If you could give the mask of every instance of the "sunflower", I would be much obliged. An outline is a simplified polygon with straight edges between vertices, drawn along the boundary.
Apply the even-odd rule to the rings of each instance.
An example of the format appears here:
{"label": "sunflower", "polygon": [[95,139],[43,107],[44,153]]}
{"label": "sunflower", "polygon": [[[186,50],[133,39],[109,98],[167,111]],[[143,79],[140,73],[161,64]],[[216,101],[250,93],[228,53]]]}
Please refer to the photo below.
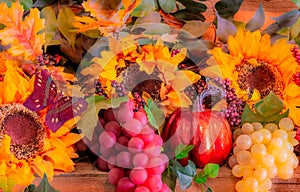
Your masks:
{"label": "sunflower", "polygon": [[91,60],[93,64],[81,72],[83,74],[89,74],[91,67],[100,69],[99,75],[98,79],[104,91],[98,91],[102,93],[105,92],[108,97],[118,96],[117,91],[121,86],[125,87],[127,91],[133,92],[138,92],[142,95],[144,91],[149,94],[154,100],[158,101],[164,106],[170,106],[170,110],[172,111],[179,106],[184,107],[188,107],[193,103],[184,93],[184,89],[189,86],[198,81],[201,77],[200,75],[188,70],[179,69],[178,65],[183,62],[187,54],[187,48],[175,49],[171,49],[160,39],[152,39],[147,37],[150,43],[139,45],[138,41],[129,35],[118,41],[111,39],[109,43],[109,50],[102,51],[99,57],[95,57]]}
{"label": "sunflower", "polygon": [[[293,77],[299,70],[299,66],[291,52],[294,45],[287,43],[285,39],[281,39],[272,44],[271,45],[270,36],[266,34],[262,36],[259,31],[252,32],[239,30],[235,36],[229,37],[228,42],[228,53],[223,52],[220,48],[215,48],[210,51],[215,62],[209,62],[209,66],[202,73],[207,76],[211,76],[220,75],[231,80],[232,87],[236,89],[236,94],[245,101],[249,103],[264,97],[272,91],[277,95],[281,97],[285,104],[286,109],[290,109],[290,115],[296,124],[300,126],[300,119],[298,115],[300,114],[300,109],[296,107],[300,105],[300,87],[295,82]],[[221,74],[214,73],[219,70]]]}
{"label": "sunflower", "polygon": [[44,124],[44,119],[48,109],[46,109],[37,113],[28,109],[22,104],[33,91],[33,79],[27,79],[22,70],[12,65],[12,61],[8,60],[5,63],[5,69],[4,77],[0,82],[0,188],[4,189],[11,182],[19,186],[26,186],[33,182],[35,175],[42,177],[45,173],[52,180],[55,171],[70,172],[74,170],[74,164],[71,158],[78,158],[72,145],[81,139],[81,135],[69,132],[75,123],[75,118],[65,123],[58,131],[54,133]]}

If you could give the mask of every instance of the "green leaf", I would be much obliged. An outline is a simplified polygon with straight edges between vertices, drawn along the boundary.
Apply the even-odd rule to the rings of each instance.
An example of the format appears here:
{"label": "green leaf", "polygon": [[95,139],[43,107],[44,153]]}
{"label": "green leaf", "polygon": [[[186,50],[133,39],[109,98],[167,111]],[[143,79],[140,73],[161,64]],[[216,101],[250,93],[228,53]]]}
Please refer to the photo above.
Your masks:
{"label": "green leaf", "polygon": [[87,138],[91,140],[93,135],[94,129],[97,125],[98,121],[98,114],[101,109],[103,109],[114,108],[119,107],[122,102],[126,102],[128,101],[128,97],[122,97],[109,99],[105,99],[105,97],[101,96],[94,96],[96,97],[91,97],[86,99],[88,103],[88,108],[82,115],[80,120],[77,125],[77,129],[81,131]]}
{"label": "green leaf", "polygon": [[145,23],[160,23],[161,21],[161,17],[159,13],[155,11],[152,12],[147,15],[146,16],[137,18],[137,19],[134,24],[133,28],[136,28],[136,24],[137,25],[138,25],[137,27],[141,27],[140,25],[144,24]]}
{"label": "green leaf", "polygon": [[279,122],[282,118],[290,116],[289,115],[289,108],[288,110],[281,114],[276,114],[272,116],[267,118],[265,123],[274,123],[278,124]]}
{"label": "green leaf", "polygon": [[206,183],[207,179],[207,175],[203,172],[199,172],[199,173],[195,175],[194,179],[194,183],[195,182],[199,184],[203,184]]}
{"label": "green leaf", "polygon": [[142,2],[131,12],[131,16],[138,17],[143,17],[156,10],[156,5],[155,0],[142,0]]}
{"label": "green leaf", "polygon": [[234,24],[231,22],[227,20],[220,17],[218,13],[216,13],[217,15],[217,21],[218,21],[217,25],[217,29],[216,33],[219,40],[223,42],[227,42],[228,38],[228,36],[233,36],[235,35],[237,30]]}
{"label": "green leaf", "polygon": [[271,91],[268,95],[261,100],[256,103],[254,107],[256,112],[263,116],[263,117],[267,118],[272,116],[273,115],[281,112],[284,106],[284,104],[282,100],[272,92]]}
{"label": "green leaf", "polygon": [[75,21],[74,16],[75,18],[75,15],[73,11],[69,8],[67,7],[63,7],[59,12],[57,18],[57,19],[58,28],[60,31],[70,44],[73,49],[74,49],[75,42],[76,38],[76,32],[71,31],[75,28],[73,28],[73,24]]}
{"label": "green leaf", "polygon": [[300,8],[300,0],[292,0],[292,2],[293,2],[298,6],[296,7]]}
{"label": "green leaf", "polygon": [[246,25],[246,29],[252,32],[257,30],[261,28],[264,25],[265,21],[265,15],[263,7],[261,3],[260,4],[260,5],[254,16],[252,18]]}
{"label": "green leaf", "polygon": [[290,33],[291,39],[294,39],[299,35],[300,31],[300,19],[298,19],[296,23],[290,28]]}
{"label": "green leaf", "polygon": [[200,13],[193,13],[187,10],[188,9],[182,9],[184,10],[180,10],[174,13],[172,13],[173,16],[180,20],[186,21],[195,20],[205,21],[205,17]]}
{"label": "green leaf", "polygon": [[[19,2],[22,6],[25,11],[30,9],[33,5],[33,4],[32,0],[19,0]],[[16,0],[0,0],[0,3],[6,3],[8,7],[11,7],[11,3],[14,2],[16,2]]]}
{"label": "green leaf", "polygon": [[53,8],[49,6],[44,8],[41,11],[41,17],[45,19],[45,44],[44,42],[45,51],[46,53],[47,48],[51,43],[55,35],[58,30],[57,28],[58,26],[56,16],[54,10],[52,9]]}
{"label": "green leaf", "polygon": [[142,25],[141,26],[146,29],[144,32],[144,34],[157,35],[161,35],[167,33],[169,33],[171,30],[170,26],[162,23],[145,23]]}
{"label": "green leaf", "polygon": [[174,0],[158,0],[158,2],[160,6],[165,13],[170,13],[176,6],[176,1]]}
{"label": "green leaf", "polygon": [[204,4],[203,3],[192,0],[178,0],[179,2],[183,4],[188,11],[194,13],[205,12],[207,8],[208,7]]}
{"label": "green leaf", "polygon": [[246,122],[250,123],[255,122],[262,122],[264,121],[264,117],[261,115],[257,113],[254,113],[249,105],[246,105],[243,111],[242,116],[242,123],[246,123]]}
{"label": "green leaf", "polygon": [[50,5],[57,1],[58,0],[36,0],[33,6],[33,7],[42,8]]}
{"label": "green leaf", "polygon": [[169,169],[171,168],[167,168],[167,170],[166,168],[162,175],[162,179],[163,183],[167,184],[172,191],[175,191],[176,186],[177,176],[174,172]]}
{"label": "green leaf", "polygon": [[35,192],[36,188],[37,187],[33,184],[29,185],[29,186],[25,188],[24,192]]}
{"label": "green leaf", "polygon": [[44,176],[40,183],[37,187],[35,191],[36,192],[59,192],[59,191],[55,189],[50,185],[47,177],[45,173]]}
{"label": "green leaf", "polygon": [[216,178],[218,176],[219,170],[219,165],[217,164],[209,163],[205,165],[204,170],[205,175],[206,175],[210,178]]}
{"label": "green leaf", "polygon": [[163,111],[157,106],[153,100],[149,98],[147,104],[148,105],[144,107],[144,109],[147,115],[149,123],[155,128],[159,130],[160,132],[160,128],[164,125],[165,119],[165,115]]}
{"label": "green leaf", "polygon": [[180,159],[186,158],[187,157],[189,152],[194,148],[194,145],[185,145],[180,143],[176,148],[175,150],[176,158],[177,159],[179,160]]}
{"label": "green leaf", "polygon": [[244,0],[221,0],[215,4],[215,7],[219,15],[223,18],[229,19],[233,19],[234,14],[238,11],[243,1]]}
{"label": "green leaf", "polygon": [[196,165],[190,160],[188,160],[188,165],[184,167],[180,166],[172,166],[170,167],[173,172],[175,172],[178,178],[179,183],[182,190],[185,190],[191,186],[193,179],[196,173]]}
{"label": "green leaf", "polygon": [[210,25],[211,24],[207,22],[203,22],[198,20],[195,20],[191,21],[186,21],[186,23],[182,28],[182,30],[180,34],[185,37],[190,38],[196,38],[202,36],[207,30]]}

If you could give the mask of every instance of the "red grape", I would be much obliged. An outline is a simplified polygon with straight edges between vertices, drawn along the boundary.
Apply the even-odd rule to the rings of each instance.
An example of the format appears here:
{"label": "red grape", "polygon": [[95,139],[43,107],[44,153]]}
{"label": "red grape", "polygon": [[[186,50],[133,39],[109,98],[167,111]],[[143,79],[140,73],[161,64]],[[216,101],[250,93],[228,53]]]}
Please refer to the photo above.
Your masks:
{"label": "red grape", "polygon": [[130,119],[124,123],[123,126],[123,127],[130,136],[134,136],[140,133],[142,129],[142,125],[138,120],[134,119]]}
{"label": "red grape", "polygon": [[105,110],[104,115],[103,114],[104,119],[106,122],[111,121],[116,121],[115,113],[113,109],[112,108],[108,108],[110,109]]}
{"label": "red grape", "polygon": [[151,190],[149,191],[156,191],[156,192],[160,191],[162,187],[162,183],[161,176],[155,175],[151,175],[153,176],[149,176],[147,180],[146,180],[144,185],[148,188]]}
{"label": "red grape", "polygon": [[112,148],[106,148],[102,146],[100,146],[100,152],[102,157],[106,157],[105,158],[110,156],[114,154],[115,152],[116,151]]}
{"label": "red grape", "polygon": [[129,140],[128,145],[129,151],[133,153],[137,153],[141,151],[143,149],[144,145],[144,144],[143,140],[137,137],[133,137]]}
{"label": "red grape", "polygon": [[133,116],[134,118],[140,121],[143,125],[148,123],[147,115],[143,112],[137,111],[139,112],[135,112]]}
{"label": "red grape", "polygon": [[109,170],[113,169],[113,168],[117,167],[116,164],[116,157],[117,156],[113,155],[109,157],[107,161],[107,165]]}
{"label": "red grape", "polygon": [[114,121],[110,121],[106,123],[104,127],[104,128],[106,131],[110,131],[114,133],[116,136],[120,136],[122,128],[121,130],[121,127],[118,122]]}
{"label": "red grape", "polygon": [[150,159],[148,164],[147,169],[149,173],[150,174],[157,175],[161,175],[165,169],[165,164],[164,160],[158,157],[153,157],[155,158]]}
{"label": "red grape", "polygon": [[120,179],[124,177],[124,173],[123,169],[119,168],[115,168],[111,169],[108,173],[108,179],[109,183],[114,184],[112,185],[117,185]]}
{"label": "red grape", "polygon": [[172,192],[172,191],[167,184],[163,183],[162,186],[161,190],[158,192]]}
{"label": "red grape", "polygon": [[146,166],[148,163],[149,158],[148,157],[145,153],[139,153],[135,155],[133,159],[133,165],[136,167],[146,167]]}
{"label": "red grape", "polygon": [[98,118],[98,119],[102,126],[103,128],[105,126],[106,122],[104,119],[105,118],[99,117]]}
{"label": "red grape", "polygon": [[117,156],[116,161],[117,159],[117,166],[125,168],[129,168],[132,167],[132,158],[130,153],[126,151],[124,151],[120,152]]}
{"label": "red grape", "polygon": [[116,136],[113,132],[109,131],[104,131],[106,132],[101,133],[99,137],[99,141],[100,145],[106,148],[111,148],[116,142]]}
{"label": "red grape", "polygon": [[117,185],[116,192],[133,192],[135,188],[135,184],[131,182],[131,180],[127,177],[122,177],[124,178],[120,179]]}
{"label": "red grape", "polygon": [[147,144],[144,148],[144,153],[145,153],[150,157],[156,157],[160,155],[161,151],[161,146],[159,146],[155,143],[151,143]]}
{"label": "red grape", "polygon": [[101,158],[98,158],[96,162],[96,166],[99,170],[104,171],[109,171],[109,169],[106,161]]}
{"label": "red grape", "polygon": [[118,109],[117,114],[118,120],[123,123],[124,122],[128,121],[128,120],[133,118],[133,110],[131,109],[130,108],[127,102],[126,103],[122,103]]}
{"label": "red grape", "polygon": [[151,143],[153,140],[155,136],[154,130],[148,126],[144,126],[142,130],[137,136],[143,140],[145,144]]}
{"label": "red grape", "polygon": [[132,169],[130,173],[130,178],[132,182],[138,185],[139,185],[143,184],[146,180],[148,176],[147,172],[144,168],[140,167],[136,167]]}
{"label": "red grape", "polygon": [[150,192],[150,191],[147,187],[143,186],[139,186],[133,191],[136,192]]}
{"label": "red grape", "polygon": [[123,150],[127,149],[129,139],[128,141],[128,138],[125,136],[121,136],[117,138],[117,143],[114,145],[116,146],[114,146],[117,151],[125,151]]}

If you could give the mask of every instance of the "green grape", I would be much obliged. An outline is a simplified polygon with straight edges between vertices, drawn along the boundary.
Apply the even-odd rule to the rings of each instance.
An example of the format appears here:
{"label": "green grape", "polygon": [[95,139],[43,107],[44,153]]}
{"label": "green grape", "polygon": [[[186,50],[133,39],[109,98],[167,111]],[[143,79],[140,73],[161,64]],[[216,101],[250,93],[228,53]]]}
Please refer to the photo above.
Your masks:
{"label": "green grape", "polygon": [[238,152],[236,156],[236,159],[239,164],[243,166],[244,166],[248,165],[251,157],[251,153],[248,151],[244,150],[239,152]]}
{"label": "green grape", "polygon": [[264,136],[264,138],[262,142],[264,144],[268,144],[272,138],[272,136],[271,132],[267,129],[262,128],[262,129],[259,130],[259,132],[261,132]]}
{"label": "green grape", "polygon": [[284,140],[288,140],[288,135],[287,131],[286,131],[282,129],[277,129],[279,130],[275,130],[272,135],[274,137],[280,137]]}
{"label": "green grape", "polygon": [[254,128],[252,124],[248,123],[245,123],[243,124],[241,129],[243,134],[251,134],[254,130]]}
{"label": "green grape", "polygon": [[233,139],[236,140],[242,133],[242,129],[238,128],[234,130],[233,135]]}
{"label": "green grape", "polygon": [[265,167],[269,167],[273,166],[275,161],[274,156],[268,153],[264,155],[263,158],[262,165]]}
{"label": "green grape", "polygon": [[263,133],[262,133],[258,131],[254,131],[251,135],[252,142],[255,143],[259,143],[263,142],[264,138],[264,137]]}
{"label": "green grape", "polygon": [[254,173],[254,177],[259,181],[261,181],[267,178],[268,174],[266,169],[264,168],[259,168],[255,169]]}
{"label": "green grape", "polygon": [[236,146],[241,149],[244,150],[246,150],[250,148],[252,144],[252,141],[250,136],[248,135],[240,135],[236,140]]}
{"label": "green grape", "polygon": [[285,149],[281,147],[282,148],[275,148],[272,152],[273,157],[274,155],[275,162],[281,163],[287,160],[289,152]]}
{"label": "green grape", "polygon": [[253,122],[252,125],[253,126],[255,131],[257,131],[263,128],[263,125],[261,123],[257,122]]}
{"label": "green grape", "polygon": [[267,149],[265,145],[260,143],[258,144],[254,144],[251,148],[251,152],[253,156],[263,156],[267,153]]}
{"label": "green grape", "polygon": [[266,178],[265,180],[261,181],[260,182],[259,188],[263,190],[264,191],[269,191],[272,187],[272,182],[270,178]]}
{"label": "green grape", "polygon": [[267,129],[272,133],[279,128],[278,127],[275,123],[269,123],[267,124],[266,124],[264,128]]}
{"label": "green grape", "polygon": [[288,117],[284,117],[286,118],[283,118],[280,120],[278,126],[279,124],[279,128],[287,131],[292,131],[294,128],[295,127],[293,121]]}
{"label": "green grape", "polygon": [[258,189],[259,184],[257,179],[253,177],[248,177],[245,181],[245,187],[252,191],[254,191]]}
{"label": "green grape", "polygon": [[265,168],[266,169],[268,174],[268,178],[275,178],[277,175],[278,170],[276,165],[274,163],[273,165]]}
{"label": "green grape", "polygon": [[244,170],[244,166],[242,166],[238,164],[234,166],[233,166],[232,170],[232,174],[237,177],[242,177],[243,175]]}

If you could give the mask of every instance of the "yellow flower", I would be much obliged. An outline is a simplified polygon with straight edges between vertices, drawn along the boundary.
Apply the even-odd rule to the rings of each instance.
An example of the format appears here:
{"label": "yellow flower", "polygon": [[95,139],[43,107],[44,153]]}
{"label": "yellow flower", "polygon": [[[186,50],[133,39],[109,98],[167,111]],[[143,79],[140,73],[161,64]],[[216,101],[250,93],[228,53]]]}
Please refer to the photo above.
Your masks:
{"label": "yellow flower", "polygon": [[[285,104],[286,109],[290,109],[290,116],[292,117],[296,124],[300,125],[300,109],[295,106],[299,106],[300,98],[300,87],[293,82],[293,75],[297,70],[298,65],[290,50],[295,45],[289,44],[283,39],[278,40],[272,46],[271,44],[269,35],[262,35],[258,30],[252,33],[248,31],[239,30],[235,36],[228,39],[228,45],[229,53],[224,53],[220,48],[216,48],[210,51],[210,52],[217,63],[209,62],[210,66],[203,71],[203,75],[210,76],[219,75],[230,79],[233,87],[236,89],[236,94],[245,101],[249,102],[266,96],[271,91],[282,98]],[[220,70],[219,74],[215,73]],[[296,117],[298,113],[298,118]]]}
{"label": "yellow flower", "polygon": [[6,69],[3,81],[0,81],[0,170],[0,180],[4,182],[13,180],[15,184],[26,186],[32,183],[36,173],[41,177],[46,173],[49,178],[52,179],[55,171],[60,171],[69,172],[74,170],[74,164],[71,158],[77,157],[72,145],[81,139],[81,135],[69,132],[75,122],[74,118],[65,123],[57,132],[53,133],[44,124],[44,119],[48,109],[43,110],[38,113],[31,111],[24,106],[22,104],[33,91],[33,80],[27,80],[22,72],[11,64],[9,60],[5,63]]}

